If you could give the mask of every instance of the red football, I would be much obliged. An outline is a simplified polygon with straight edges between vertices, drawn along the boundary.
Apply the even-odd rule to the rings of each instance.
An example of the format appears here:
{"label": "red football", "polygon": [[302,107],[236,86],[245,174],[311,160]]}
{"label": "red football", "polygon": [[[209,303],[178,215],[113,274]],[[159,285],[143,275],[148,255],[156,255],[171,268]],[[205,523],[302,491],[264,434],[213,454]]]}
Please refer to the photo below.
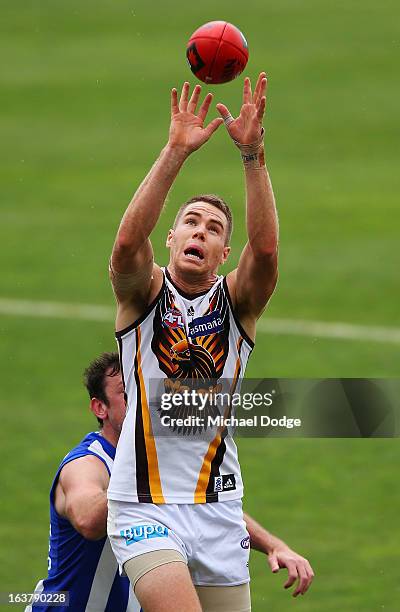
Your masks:
{"label": "red football", "polygon": [[240,30],[230,23],[223,21],[214,21],[205,24],[196,30],[192,35],[187,45],[186,55],[191,70],[199,80],[209,84],[219,84],[234,80],[244,69],[248,60],[248,47],[246,39]]}

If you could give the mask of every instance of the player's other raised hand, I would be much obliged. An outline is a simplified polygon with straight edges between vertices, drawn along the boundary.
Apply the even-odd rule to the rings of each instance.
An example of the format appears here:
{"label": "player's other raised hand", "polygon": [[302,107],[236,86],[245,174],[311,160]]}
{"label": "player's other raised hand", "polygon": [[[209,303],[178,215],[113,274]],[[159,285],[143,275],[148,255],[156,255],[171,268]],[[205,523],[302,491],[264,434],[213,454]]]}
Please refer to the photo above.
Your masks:
{"label": "player's other raised hand", "polygon": [[169,135],[169,145],[187,155],[200,148],[211,136],[224,121],[220,118],[215,118],[206,126],[204,125],[209,108],[213,97],[211,93],[207,94],[198,110],[196,110],[198,105],[201,92],[201,85],[196,85],[189,100],[190,83],[185,82],[182,88],[180,99],[178,103],[178,92],[174,87],[171,92],[171,121]]}
{"label": "player's other raised hand", "polygon": [[266,100],[267,78],[265,72],[260,72],[254,92],[252,94],[251,81],[247,76],[244,81],[243,92],[243,101],[239,116],[235,119],[231,114],[228,108],[222,103],[217,104],[217,109],[224,121],[228,132],[232,139],[241,144],[250,144],[258,141],[262,133],[262,123],[266,106]]}

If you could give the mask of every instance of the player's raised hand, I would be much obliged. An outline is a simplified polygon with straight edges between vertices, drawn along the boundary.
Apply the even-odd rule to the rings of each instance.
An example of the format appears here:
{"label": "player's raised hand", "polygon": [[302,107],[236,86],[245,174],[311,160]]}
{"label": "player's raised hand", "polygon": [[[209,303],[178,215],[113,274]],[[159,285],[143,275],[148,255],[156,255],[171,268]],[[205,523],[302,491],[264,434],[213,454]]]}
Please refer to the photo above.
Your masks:
{"label": "player's raised hand", "polygon": [[262,123],[266,106],[266,96],[267,80],[265,72],[261,72],[258,78],[254,93],[252,93],[251,82],[247,76],[244,81],[243,92],[243,102],[239,116],[235,119],[231,114],[228,108],[223,104],[217,104],[217,109],[224,121],[228,132],[232,139],[241,144],[250,144],[258,141],[262,133]]}
{"label": "player's raised hand", "polygon": [[179,102],[178,101],[178,91],[174,88],[171,92],[171,121],[169,135],[169,145],[173,147],[181,150],[188,155],[202,146],[223,122],[222,118],[215,118],[206,126],[203,126],[213,97],[211,93],[208,93],[197,111],[196,111],[200,96],[201,90],[201,85],[196,85],[189,100],[189,95],[190,85],[186,81],[183,86]]}

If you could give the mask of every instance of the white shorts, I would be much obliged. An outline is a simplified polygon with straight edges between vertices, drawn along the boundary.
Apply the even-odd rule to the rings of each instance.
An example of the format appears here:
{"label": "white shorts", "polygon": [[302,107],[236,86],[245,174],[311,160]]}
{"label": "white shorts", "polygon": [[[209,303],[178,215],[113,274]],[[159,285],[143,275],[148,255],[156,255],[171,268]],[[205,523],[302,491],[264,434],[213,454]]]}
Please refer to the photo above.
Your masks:
{"label": "white shorts", "polygon": [[187,563],[194,585],[199,586],[236,586],[250,581],[248,568],[250,541],[243,516],[241,499],[229,501],[201,504],[168,504],[158,505],[147,503],[137,503],[108,500],[108,535],[122,574],[124,563],[140,554],[163,549],[173,549],[181,553]]}

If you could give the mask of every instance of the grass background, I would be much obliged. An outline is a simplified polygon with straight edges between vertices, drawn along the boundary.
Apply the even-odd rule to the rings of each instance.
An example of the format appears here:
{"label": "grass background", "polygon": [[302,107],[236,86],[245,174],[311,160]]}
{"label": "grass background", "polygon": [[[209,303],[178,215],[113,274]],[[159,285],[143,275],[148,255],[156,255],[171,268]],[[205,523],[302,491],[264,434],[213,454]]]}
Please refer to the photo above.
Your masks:
{"label": "grass background", "polygon": [[[183,53],[190,33],[203,22],[223,18],[240,26],[249,41],[250,59],[246,73],[254,79],[262,68],[270,75],[266,146],[281,222],[280,282],[265,316],[399,327],[398,193],[399,89],[398,71],[400,10],[397,2],[298,0],[230,2],[205,0],[200,4],[90,0],[26,2],[3,0],[0,27],[0,87],[1,178],[0,238],[2,262],[0,297],[112,305],[113,300],[107,277],[107,261],[119,220],[132,193],[167,140],[169,117],[169,89],[187,79],[194,83]],[[246,485],[245,509],[311,560],[318,576],[309,595],[294,602],[282,589],[283,575],[271,576],[262,555],[254,554],[251,563],[254,612],[300,610],[364,611],[399,609],[398,440],[329,440],[261,439],[238,441]],[[97,353],[114,348],[112,324],[1,315],[0,320],[1,381],[1,508],[0,590],[29,590],[46,571],[49,485],[59,460],[94,424],[88,412],[86,396],[80,383],[82,370]],[[398,377],[399,345],[392,344],[259,334],[247,375],[262,377]],[[244,185],[238,156],[221,129],[207,146],[187,162],[170,195],[169,204],[152,238],[158,262],[165,263],[164,237],[179,203],[196,192],[215,191],[231,201],[236,222],[231,260],[225,272],[235,266],[244,240]],[[241,82],[208,88],[235,113],[240,106]]]}

